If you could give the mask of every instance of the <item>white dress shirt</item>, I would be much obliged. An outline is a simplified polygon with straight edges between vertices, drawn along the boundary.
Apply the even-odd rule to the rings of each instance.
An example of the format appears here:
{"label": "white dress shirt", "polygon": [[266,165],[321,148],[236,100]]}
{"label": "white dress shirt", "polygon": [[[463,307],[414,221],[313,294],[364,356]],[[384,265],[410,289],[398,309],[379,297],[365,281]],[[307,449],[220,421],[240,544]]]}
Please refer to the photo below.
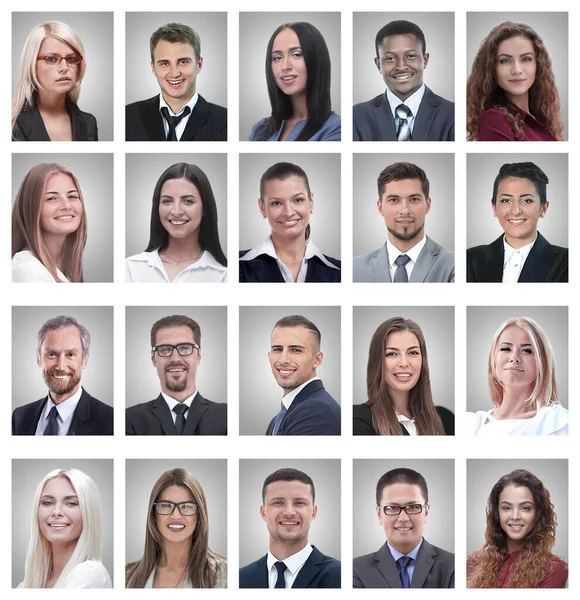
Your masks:
{"label": "white dress shirt", "polygon": [[318,377],[314,377],[304,383],[287,394],[283,396],[282,402],[287,410],[289,409],[293,401],[297,396],[306,386],[312,382],[321,379]]}
{"label": "white dress shirt", "polygon": [[517,282],[527,258],[536,240],[527,245],[517,249],[509,245],[506,240],[504,235],[503,241],[504,249],[504,260],[502,282]]}
{"label": "white dress shirt", "polygon": [[415,120],[419,107],[425,92],[425,83],[420,88],[404,101],[403,101],[394,94],[387,88],[386,92],[387,98],[395,123],[395,131],[398,131],[399,125],[399,119],[396,114],[396,109],[399,105],[403,104],[409,108],[412,114],[407,120],[412,134],[414,126]]}
{"label": "white dress shirt", "polygon": [[416,436],[417,434],[416,424],[414,419],[410,419],[403,415],[397,415],[397,419],[405,428],[410,436]]}
{"label": "white dress shirt", "polygon": [[[285,588],[291,588],[297,577],[301,569],[311,554],[313,549],[311,545],[307,544],[302,550],[286,558],[282,562],[286,564],[286,569],[284,573],[285,583]],[[268,551],[267,560],[267,565],[269,580],[269,589],[275,588],[278,576],[278,572],[274,564],[280,560]]]}
{"label": "white dress shirt", "polygon": [[126,259],[125,279],[127,283],[218,283],[227,281],[227,267],[219,263],[209,251],[205,250],[198,260],[184,268],[171,282],[167,274],[157,249],[151,252],[143,252]]}
{"label": "white dress shirt", "polygon": [[161,115],[166,139],[169,132],[169,126],[161,111],[161,107],[167,107],[169,112],[169,116],[178,116],[182,114],[186,106],[190,106],[190,110],[189,114],[183,117],[176,127],[175,131],[177,140],[180,140],[185,130],[187,124],[192,114],[198,99],[198,93],[196,92],[189,102],[182,107],[177,113],[174,113],[170,106],[165,101],[162,94],[160,93],[159,111]]}
{"label": "white dress shirt", "polygon": [[162,395],[167,404],[173,420],[174,425],[176,422],[177,413],[173,411],[174,407],[179,404],[186,405],[187,409],[184,414],[185,419],[187,420],[188,413],[192,403],[197,393],[197,389],[191,396],[180,402],[169,396],[163,392],[161,392]]}
{"label": "white dress shirt", "polygon": [[[12,282],[37,283],[44,283],[46,282],[55,283],[56,281],[47,268],[34,256],[30,250],[22,250],[14,255],[12,259]],[[57,269],[57,274],[61,282],[68,282],[68,280],[62,272]]]}
{"label": "white dress shirt", "polygon": [[407,255],[410,259],[405,266],[409,282],[414,267],[417,261],[419,256],[425,245],[427,240],[426,236],[424,235],[421,241],[420,241],[408,251],[402,252],[387,239],[387,250],[391,277],[391,281],[394,281],[394,276],[398,267],[395,262],[399,256],[403,254]]}
{"label": "white dress shirt", "polygon": [[48,424],[48,418],[52,407],[56,406],[58,427],[59,428],[58,435],[67,435],[71,424],[74,412],[80,400],[83,390],[81,385],[75,394],[63,401],[58,405],[53,402],[51,398],[50,392],[48,392],[48,399],[45,405],[38,422],[35,435],[42,436]]}
{"label": "white dress shirt", "polygon": [[468,412],[468,430],[475,435],[487,437],[500,437],[510,435],[568,435],[568,411],[559,404],[542,407],[532,418],[522,419],[496,419],[493,414],[495,409],[473,413]]}

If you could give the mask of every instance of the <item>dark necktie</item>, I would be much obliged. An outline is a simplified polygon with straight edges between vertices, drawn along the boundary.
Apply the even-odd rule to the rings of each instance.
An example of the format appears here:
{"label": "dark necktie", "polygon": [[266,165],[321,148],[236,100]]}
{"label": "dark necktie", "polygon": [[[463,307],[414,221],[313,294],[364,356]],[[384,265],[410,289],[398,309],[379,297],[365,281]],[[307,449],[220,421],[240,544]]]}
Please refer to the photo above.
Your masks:
{"label": "dark necktie", "polygon": [[271,435],[275,436],[278,435],[278,431],[279,429],[283,419],[287,411],[287,410],[283,403],[281,403],[281,409],[277,415],[276,416]]}
{"label": "dark necktie", "polygon": [[187,405],[183,404],[178,404],[171,409],[176,413],[176,417],[175,426],[177,431],[177,435],[182,435],[185,427],[186,420],[184,414],[188,409]]}
{"label": "dark necktie", "polygon": [[411,111],[405,104],[401,104],[395,109],[395,113],[399,120],[399,123],[397,133],[397,141],[411,141],[411,132],[408,120],[412,115]]}
{"label": "dark necktie", "polygon": [[406,264],[411,260],[409,256],[405,254],[401,254],[395,261],[397,268],[394,275],[394,282],[401,283],[408,283],[408,276],[406,268]]}
{"label": "dark necktie", "polygon": [[47,426],[44,431],[43,435],[59,435],[58,416],[58,412],[56,406],[53,406],[49,413]]}
{"label": "dark necktie", "polygon": [[276,581],[275,588],[286,588],[284,573],[287,568],[284,562],[278,560],[274,565],[278,572],[278,576]]}
{"label": "dark necktie", "polygon": [[407,571],[407,567],[415,560],[408,556],[402,556],[396,561],[399,572],[399,574],[403,588],[410,588],[410,579]]}
{"label": "dark necktie", "polygon": [[182,113],[178,116],[170,116],[168,108],[164,106],[160,108],[163,115],[169,126],[169,129],[166,141],[178,141],[176,135],[176,128],[180,121],[191,112],[189,106],[186,106]]}

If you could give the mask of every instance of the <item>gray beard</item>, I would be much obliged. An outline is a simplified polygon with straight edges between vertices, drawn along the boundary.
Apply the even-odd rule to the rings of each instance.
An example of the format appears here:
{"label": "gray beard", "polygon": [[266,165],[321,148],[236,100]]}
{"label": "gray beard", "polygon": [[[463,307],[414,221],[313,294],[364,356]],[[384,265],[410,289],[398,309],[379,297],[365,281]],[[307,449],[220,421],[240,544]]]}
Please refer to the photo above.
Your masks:
{"label": "gray beard", "polygon": [[56,395],[60,395],[67,394],[72,391],[80,383],[81,379],[80,375],[78,373],[68,381],[59,381],[51,378],[47,373],[43,373],[45,382],[48,387],[49,391]]}

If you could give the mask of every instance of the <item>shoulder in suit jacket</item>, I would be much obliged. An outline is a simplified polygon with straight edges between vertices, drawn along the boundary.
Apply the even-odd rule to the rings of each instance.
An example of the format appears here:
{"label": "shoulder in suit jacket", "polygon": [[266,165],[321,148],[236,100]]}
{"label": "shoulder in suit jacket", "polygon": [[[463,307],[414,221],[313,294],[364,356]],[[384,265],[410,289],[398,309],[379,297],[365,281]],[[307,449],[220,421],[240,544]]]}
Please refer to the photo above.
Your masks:
{"label": "shoulder in suit jacket", "polygon": [[[239,261],[239,282],[266,282],[285,283],[277,263],[275,259],[269,255],[262,254],[251,260]],[[337,259],[324,255],[327,260],[338,268],[335,269],[327,265],[317,256],[313,256],[308,262],[306,278],[306,282],[341,282],[341,261]],[[249,252],[249,250],[240,251],[240,258]]]}
{"label": "shoulder in suit jacket", "polygon": [[[455,566],[454,555],[431,544],[424,539],[416,560],[410,588],[454,588],[455,576]],[[397,565],[386,543],[377,552],[355,558],[353,562],[353,588],[402,588],[402,585]]]}
{"label": "shoulder in suit jacket", "polygon": [[[454,103],[447,100],[433,93],[427,86],[424,95],[419,106],[412,132],[412,141],[454,141]],[[369,101],[357,104],[353,107],[353,141],[397,141],[394,119],[385,93],[383,93]]]}
{"label": "shoulder in suit jacket", "polygon": [[[114,412],[112,407],[94,398],[83,389],[81,396],[73,415],[68,435],[113,435],[113,416]],[[12,435],[35,435],[36,429],[43,410],[47,402],[48,396],[35,402],[16,408],[12,416]]]}
{"label": "shoulder in suit jacket", "polygon": [[[353,405],[353,435],[379,435],[373,423],[371,410],[368,403]],[[441,406],[434,406],[441,420],[444,429],[445,435],[454,435],[454,414],[446,408]],[[401,422],[401,431],[402,435],[409,435],[407,430]]]}
{"label": "shoulder in suit jacket", "polygon": [[[340,406],[325,389],[321,380],[315,380],[302,389],[291,404],[279,427],[277,435],[341,435],[341,410]],[[266,435],[271,435],[274,425],[275,417],[268,426]]]}
{"label": "shoulder in suit jacket", "polygon": [[[427,237],[426,243],[419,256],[411,274],[410,282],[455,282],[454,265],[454,253],[446,249]],[[382,247],[370,253],[355,257],[353,263],[353,282],[392,282],[386,242]]]}
{"label": "shoulder in suit jacket", "polygon": [[[188,121],[180,141],[227,141],[227,109],[218,105],[208,103],[200,94],[198,100]],[[159,111],[159,94],[152,98],[126,105],[126,141],[166,141],[162,117]]]}
{"label": "shoulder in suit jacket", "polygon": [[[304,564],[291,588],[341,588],[341,562],[323,554],[314,546],[312,552]],[[239,588],[268,588],[267,554],[256,561],[240,569],[239,574]]]}
{"label": "shoulder in suit jacket", "polygon": [[[26,105],[15,122],[12,132],[12,140],[17,141],[51,141],[34,97],[32,105]],[[72,137],[73,141],[98,141],[98,132],[96,119],[92,114],[81,111],[67,96],[66,101],[66,109],[70,117],[72,126]]]}
{"label": "shoulder in suit jacket", "polygon": [[[525,262],[517,282],[523,283],[532,282],[558,282],[563,283],[568,282],[568,249],[550,244],[538,231],[537,238]],[[503,275],[504,253],[503,234],[491,244],[473,247],[467,250],[467,282],[502,282]]]}
{"label": "shoulder in suit jacket", "polygon": [[[130,407],[126,410],[126,435],[178,435],[169,408],[161,393],[155,400]],[[183,435],[227,435],[227,404],[213,402],[206,399],[198,392],[189,408]]]}

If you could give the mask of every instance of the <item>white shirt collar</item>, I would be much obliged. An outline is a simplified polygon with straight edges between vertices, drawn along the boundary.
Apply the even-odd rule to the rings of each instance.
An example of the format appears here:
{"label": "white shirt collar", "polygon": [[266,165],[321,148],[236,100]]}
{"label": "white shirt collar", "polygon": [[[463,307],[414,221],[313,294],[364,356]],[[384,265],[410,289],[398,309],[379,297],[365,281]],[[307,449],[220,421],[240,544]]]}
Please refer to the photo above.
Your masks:
{"label": "white shirt collar", "polygon": [[386,91],[387,99],[394,118],[396,117],[395,110],[400,104],[404,104],[411,110],[413,117],[416,117],[419,109],[419,107],[425,92],[425,83],[421,87],[404,101],[399,98],[387,88]]}
{"label": "white shirt collar", "polygon": [[512,257],[515,253],[519,252],[522,257],[522,263],[525,261],[537,239],[537,234],[535,239],[530,243],[522,247],[516,249],[507,243],[504,233],[503,239],[504,253],[504,266],[510,261]]}
{"label": "white shirt collar", "polygon": [[[294,574],[301,567],[302,567],[312,552],[313,548],[309,543],[302,550],[284,559],[283,561],[290,573]],[[269,550],[267,557],[267,563],[268,573],[272,569],[275,563],[279,561]]]}
{"label": "white shirt collar", "polygon": [[314,377],[304,383],[287,394],[283,397],[282,402],[287,410],[289,409],[293,401],[297,396],[306,386],[312,382],[321,379],[318,377]]}
{"label": "white shirt collar", "polygon": [[[209,267],[217,270],[226,271],[228,268],[218,262],[209,251],[204,250],[200,258],[195,262],[185,268],[182,272],[199,268]],[[138,262],[146,262],[151,267],[155,267],[163,271],[163,265],[158,249],[150,252],[143,252],[128,258],[127,260]]]}
{"label": "white shirt collar", "polygon": [[391,269],[395,268],[394,262],[400,255],[405,254],[411,259],[413,265],[416,263],[418,258],[426,243],[427,238],[425,234],[422,240],[406,252],[402,252],[387,239],[387,250],[389,262]]}
{"label": "white shirt collar", "polygon": [[416,424],[414,419],[409,419],[408,417],[399,414],[397,417],[398,422],[403,425],[407,431],[411,436],[416,436],[417,434]]}
{"label": "white shirt collar", "polygon": [[194,108],[198,100],[199,96],[197,92],[192,96],[189,102],[186,103],[178,112],[179,113],[174,113],[170,106],[166,102],[163,97],[162,93],[159,94],[159,112],[161,113],[162,107],[167,107],[169,112],[169,116],[178,116],[182,114],[186,106],[189,106],[190,110],[190,114],[193,113]]}
{"label": "white shirt collar", "polygon": [[79,388],[75,394],[58,404],[55,404],[52,399],[49,390],[47,404],[46,404],[43,416],[48,417],[48,415],[53,406],[56,406],[59,418],[64,422],[73,414],[80,400],[83,390],[82,386],[79,386]]}
{"label": "white shirt collar", "polygon": [[197,393],[197,389],[193,394],[184,400],[185,401],[180,402],[169,396],[162,391],[161,393],[168,406],[171,413],[173,414],[173,408],[178,404],[185,404],[189,410],[193,401],[196,396],[198,392]]}

